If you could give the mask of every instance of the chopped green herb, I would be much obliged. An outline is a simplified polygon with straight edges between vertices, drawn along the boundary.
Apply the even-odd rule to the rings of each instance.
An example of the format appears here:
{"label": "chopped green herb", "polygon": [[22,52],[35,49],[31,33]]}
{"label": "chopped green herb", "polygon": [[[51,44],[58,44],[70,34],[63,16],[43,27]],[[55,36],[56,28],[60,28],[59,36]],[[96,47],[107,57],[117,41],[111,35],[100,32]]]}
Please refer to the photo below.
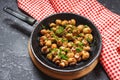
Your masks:
{"label": "chopped green herb", "polygon": [[60,55],[62,51],[62,50],[60,47],[59,51],[60,49]]}
{"label": "chopped green herb", "polygon": [[52,30],[54,29],[50,28],[51,31],[54,31]]}
{"label": "chopped green herb", "polygon": [[73,42],[72,46],[76,46]]}
{"label": "chopped green herb", "polygon": [[78,52],[81,52],[82,50],[82,48],[76,48],[77,53]]}
{"label": "chopped green herb", "polygon": [[64,29],[64,27],[60,26],[59,27],[56,31],[55,33],[59,35],[61,35],[63,33]]}
{"label": "chopped green herb", "polygon": [[46,28],[46,26],[42,25],[42,28]]}
{"label": "chopped green herb", "polygon": [[90,38],[88,37],[86,40],[89,42],[91,42]]}
{"label": "chopped green herb", "polygon": [[54,40],[56,40],[60,39],[54,34],[52,34],[52,37],[56,39]]}
{"label": "chopped green herb", "polygon": [[68,58],[65,54],[61,54],[62,50],[61,48],[59,49],[60,51],[58,54],[59,57],[65,60],[69,59]]}
{"label": "chopped green herb", "polygon": [[60,56],[61,58],[61,54],[62,50],[63,49],[59,48],[60,52],[59,50],[58,56]]}
{"label": "chopped green herb", "polygon": [[86,29],[88,26],[88,25],[84,25]]}
{"label": "chopped green herb", "polygon": [[85,34],[81,33],[77,36],[83,37],[84,35]]}
{"label": "chopped green herb", "polygon": [[69,41],[62,38],[61,41],[62,42],[67,42]]}
{"label": "chopped green herb", "polygon": [[53,51],[57,51],[59,49],[55,48],[54,47]]}
{"label": "chopped green herb", "polygon": [[78,36],[73,36],[73,39],[76,39],[77,37]]}
{"label": "chopped green herb", "polygon": [[62,38],[61,41],[64,42],[66,41]]}
{"label": "chopped green herb", "polygon": [[65,60],[68,60],[68,57],[66,55],[62,54],[61,53],[61,58]]}
{"label": "chopped green herb", "polygon": [[52,53],[57,52],[58,49],[56,48],[52,49],[49,51]]}
{"label": "chopped green herb", "polygon": [[77,46],[83,47],[85,45],[81,42],[77,44],[79,45]]}
{"label": "chopped green herb", "polygon": [[65,52],[68,52],[68,49],[64,49]]}

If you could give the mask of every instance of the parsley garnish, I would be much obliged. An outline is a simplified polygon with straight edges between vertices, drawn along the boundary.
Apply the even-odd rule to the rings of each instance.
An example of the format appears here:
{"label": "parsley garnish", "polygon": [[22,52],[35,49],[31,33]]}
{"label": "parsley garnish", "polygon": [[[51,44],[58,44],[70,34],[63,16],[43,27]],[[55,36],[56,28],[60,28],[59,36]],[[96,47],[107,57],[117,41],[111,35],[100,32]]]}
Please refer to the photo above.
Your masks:
{"label": "parsley garnish", "polygon": [[42,28],[46,28],[46,26],[42,25]]}
{"label": "parsley garnish", "polygon": [[77,46],[83,47],[85,45],[81,42],[77,44],[79,45]]}
{"label": "parsley garnish", "polygon": [[63,33],[64,29],[65,28],[61,26],[60,25],[56,31],[56,34],[61,35]]}
{"label": "parsley garnish", "polygon": [[86,40],[89,42],[91,42],[90,38],[88,37]]}
{"label": "parsley garnish", "polygon": [[56,40],[60,39],[54,34],[51,35],[56,39],[54,40]]}
{"label": "parsley garnish", "polygon": [[66,55],[62,54],[61,53],[61,58],[65,60],[68,60],[68,57]]}
{"label": "parsley garnish", "polygon": [[68,40],[62,38],[61,41],[62,42],[68,42]]}
{"label": "parsley garnish", "polygon": [[82,50],[82,48],[76,48],[77,53],[78,52],[81,52]]}
{"label": "parsley garnish", "polygon": [[64,49],[65,52],[68,52],[68,49]]}
{"label": "parsley garnish", "polygon": [[84,35],[85,34],[81,33],[77,36],[83,37]]}
{"label": "parsley garnish", "polygon": [[88,25],[84,25],[86,29],[88,26]]}
{"label": "parsley garnish", "polygon": [[61,53],[62,51],[61,47],[59,50],[60,50],[60,51],[58,55],[59,57],[65,60],[68,60],[68,57],[66,55]]}

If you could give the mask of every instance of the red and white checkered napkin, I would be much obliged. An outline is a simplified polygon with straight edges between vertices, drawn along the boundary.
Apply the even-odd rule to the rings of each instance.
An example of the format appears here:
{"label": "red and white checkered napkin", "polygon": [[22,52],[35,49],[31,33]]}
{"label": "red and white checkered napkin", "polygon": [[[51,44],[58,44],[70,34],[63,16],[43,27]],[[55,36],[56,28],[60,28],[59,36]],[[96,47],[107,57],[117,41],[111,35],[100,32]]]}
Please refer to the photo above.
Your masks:
{"label": "red and white checkered napkin", "polygon": [[102,64],[104,68],[111,80],[120,80],[120,16],[116,15],[118,14],[113,13],[107,9],[96,0],[18,0],[18,4],[19,8],[20,8],[39,21],[48,16],[54,13],[65,12],[69,12],[76,13],[80,15],[84,16],[91,20],[98,28],[102,36],[103,46],[103,47],[100,59]]}

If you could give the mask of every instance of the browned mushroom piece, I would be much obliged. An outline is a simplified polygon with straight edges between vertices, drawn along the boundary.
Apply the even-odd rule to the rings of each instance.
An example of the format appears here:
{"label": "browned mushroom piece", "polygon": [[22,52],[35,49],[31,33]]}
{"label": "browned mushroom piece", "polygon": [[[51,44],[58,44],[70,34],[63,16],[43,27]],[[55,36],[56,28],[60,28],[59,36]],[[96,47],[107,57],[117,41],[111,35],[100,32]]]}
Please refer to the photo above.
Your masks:
{"label": "browned mushroom piece", "polygon": [[49,53],[49,55],[48,53],[46,57],[50,60],[52,60],[53,57],[51,53]]}
{"label": "browned mushroom piece", "polygon": [[78,61],[74,58],[69,58],[68,61],[69,65],[75,65],[77,62]]}
{"label": "browned mushroom piece", "polygon": [[54,37],[49,37],[48,39],[52,41],[50,42],[54,42],[52,43],[56,42],[56,39]]}
{"label": "browned mushroom piece", "polygon": [[66,55],[66,52],[65,51],[61,51],[61,54]]}
{"label": "browned mushroom piece", "polygon": [[63,41],[62,46],[67,47],[68,42],[64,42]]}
{"label": "browned mushroom piece", "polygon": [[61,46],[60,45],[60,49],[65,50],[66,48],[67,47]]}
{"label": "browned mushroom piece", "polygon": [[56,32],[57,28],[56,27],[52,27],[51,30],[54,32]]}
{"label": "browned mushroom piece", "polygon": [[71,19],[69,22],[69,24],[76,25],[76,20],[75,19]]}
{"label": "browned mushroom piece", "polygon": [[68,61],[66,60],[61,59],[63,60],[60,61],[65,63],[65,66],[68,66]]}
{"label": "browned mushroom piece", "polygon": [[83,29],[83,33],[88,34],[92,32],[92,30],[88,27]]}
{"label": "browned mushroom piece", "polygon": [[52,61],[55,62],[56,60],[60,60],[60,58],[57,54],[53,59]]}
{"label": "browned mushroom piece", "polygon": [[93,35],[91,34],[87,34],[86,33],[85,38],[88,42],[92,42],[93,40]]}
{"label": "browned mushroom piece", "polygon": [[60,62],[59,65],[61,67],[65,67],[65,62]]}
{"label": "browned mushroom piece", "polygon": [[90,46],[83,46],[83,50],[88,51],[90,51],[91,47],[90,49]]}
{"label": "browned mushroom piece", "polygon": [[73,34],[72,33],[68,33],[67,32],[66,37],[68,40],[72,40],[73,38]]}
{"label": "browned mushroom piece", "polygon": [[40,44],[42,47],[45,43],[46,38],[47,40],[46,36],[42,36],[41,38],[40,36]]}
{"label": "browned mushroom piece", "polygon": [[74,56],[77,61],[81,61],[82,60],[81,57],[80,53],[76,53]]}
{"label": "browned mushroom piece", "polygon": [[84,28],[84,25],[78,25],[77,28],[80,34],[80,31],[81,33]]}
{"label": "browned mushroom piece", "polygon": [[60,65],[58,64],[60,64],[60,60],[56,60],[55,63],[56,64]]}
{"label": "browned mushroom piece", "polygon": [[57,48],[57,44],[52,44],[51,47],[51,49]]}
{"label": "browned mushroom piece", "polygon": [[62,21],[60,19],[56,19],[55,23],[56,21],[56,25],[57,24],[61,25]]}
{"label": "browned mushroom piece", "polygon": [[51,40],[46,40],[45,43],[46,46],[51,46],[52,44]]}
{"label": "browned mushroom piece", "polygon": [[57,44],[58,46],[62,46],[62,44],[63,44],[61,40],[59,40],[61,39],[57,40]]}
{"label": "browned mushroom piece", "polygon": [[80,57],[80,54],[78,53],[77,52],[74,56],[76,59]]}
{"label": "browned mushroom piece", "polygon": [[72,32],[73,28],[73,26],[71,25],[66,25],[65,30],[67,32]]}
{"label": "browned mushroom piece", "polygon": [[73,42],[68,42],[67,47],[70,48],[73,46]]}
{"label": "browned mushroom piece", "polygon": [[83,37],[77,37],[78,42],[79,41],[82,41],[83,39]]}
{"label": "browned mushroom piece", "polygon": [[47,34],[47,30],[45,29],[43,29],[40,31],[42,35]]}
{"label": "browned mushroom piece", "polygon": [[77,45],[81,42],[76,39],[76,40],[73,42]]}
{"label": "browned mushroom piece", "polygon": [[55,27],[57,25],[54,23],[50,23],[49,27],[50,26],[51,27]]}
{"label": "browned mushroom piece", "polygon": [[87,60],[88,59],[90,55],[89,52],[85,51],[82,51],[82,60]]}
{"label": "browned mushroom piece", "polygon": [[82,42],[85,46],[86,45],[88,44],[88,41],[85,39],[83,39]]}
{"label": "browned mushroom piece", "polygon": [[66,56],[69,58],[73,58],[74,57],[74,53],[72,52],[68,52]]}
{"label": "browned mushroom piece", "polygon": [[64,26],[68,24],[68,21],[67,20],[63,20],[61,23],[62,26]]}
{"label": "browned mushroom piece", "polygon": [[49,52],[49,48],[47,46],[43,46],[41,49],[42,52],[44,53],[48,53]]}

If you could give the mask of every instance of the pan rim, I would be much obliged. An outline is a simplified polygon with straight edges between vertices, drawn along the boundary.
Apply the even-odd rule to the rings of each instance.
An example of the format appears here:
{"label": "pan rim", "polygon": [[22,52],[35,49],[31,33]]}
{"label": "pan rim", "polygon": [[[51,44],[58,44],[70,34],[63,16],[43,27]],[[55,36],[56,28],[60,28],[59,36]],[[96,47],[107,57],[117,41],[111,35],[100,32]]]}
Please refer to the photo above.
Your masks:
{"label": "pan rim", "polygon": [[35,53],[33,49],[32,43],[32,39],[34,31],[36,28],[36,26],[34,29],[31,34],[30,39],[30,47],[32,52],[34,56],[37,60],[39,62],[45,67],[51,70],[53,70],[59,72],[75,72],[83,69],[91,65],[100,55],[102,48],[102,38],[98,29],[95,25],[96,24],[93,24],[94,23],[87,18],[83,16],[73,13],[55,13],[57,14],[53,14],[49,16],[48,16],[39,22],[39,23],[44,20],[52,16],[62,14],[70,14],[79,16],[86,19],[94,25],[94,26],[97,31],[97,33],[100,35],[98,35],[100,40],[99,44],[100,44],[98,52],[96,55],[96,56],[93,57],[91,61],[87,64],[81,67],[75,69],[67,70],[63,70],[55,68],[52,67],[48,65],[41,61]]}

